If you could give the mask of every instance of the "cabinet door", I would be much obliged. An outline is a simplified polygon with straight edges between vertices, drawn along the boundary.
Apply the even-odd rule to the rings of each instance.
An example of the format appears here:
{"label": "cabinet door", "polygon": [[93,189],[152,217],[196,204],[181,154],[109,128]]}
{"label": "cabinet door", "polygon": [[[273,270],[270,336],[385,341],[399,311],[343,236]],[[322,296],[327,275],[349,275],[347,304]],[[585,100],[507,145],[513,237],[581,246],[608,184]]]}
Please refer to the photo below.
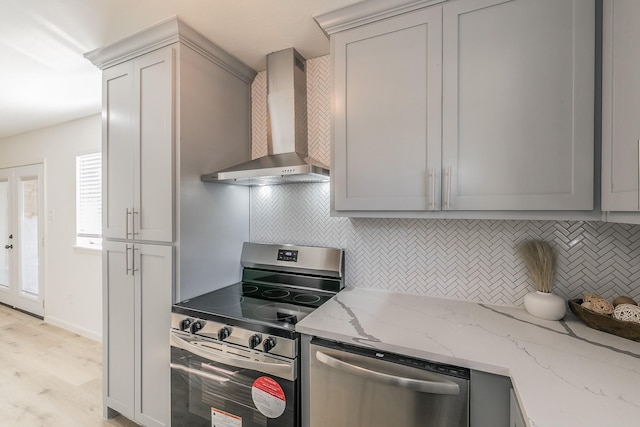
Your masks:
{"label": "cabinet door", "polygon": [[168,47],[137,58],[134,63],[135,137],[137,141],[133,155],[135,175],[132,180],[134,193],[133,218],[135,239],[141,240],[173,242],[174,194],[174,81],[174,48]]}
{"label": "cabinet door", "polygon": [[173,248],[169,246],[135,244],[134,249],[134,269],[136,300],[140,302],[137,307],[135,334],[135,365],[137,369],[135,377],[136,401],[136,411],[135,420],[148,427],[168,426],[170,422],[170,348],[169,335],[174,271],[173,266]]}
{"label": "cabinet door", "polygon": [[136,296],[134,290],[134,279],[132,275],[131,252],[133,245],[119,242],[103,241],[103,337],[104,397],[105,405],[129,418],[134,419],[134,396],[135,392],[134,383],[134,332],[136,304]]}
{"label": "cabinet door", "polygon": [[603,7],[603,90],[602,181],[602,210],[607,211],[640,211],[639,201],[640,127],[640,44],[640,3],[636,0],[605,0]]}
{"label": "cabinet door", "polygon": [[387,19],[332,35],[332,52],[335,98],[333,102],[334,130],[334,166],[332,172],[334,206],[335,210],[420,210],[439,209],[439,178],[441,133],[441,7],[434,7]]}
{"label": "cabinet door", "polygon": [[103,96],[102,153],[103,177],[103,237],[125,239],[131,237],[131,227],[131,212],[133,205],[133,162],[134,144],[132,114],[134,106],[133,97],[133,63],[124,63],[105,70],[103,74],[102,92]]}
{"label": "cabinet door", "polygon": [[593,1],[573,0],[460,0],[443,5],[443,191],[444,209],[461,210],[591,210],[593,206],[593,134],[595,6]]}

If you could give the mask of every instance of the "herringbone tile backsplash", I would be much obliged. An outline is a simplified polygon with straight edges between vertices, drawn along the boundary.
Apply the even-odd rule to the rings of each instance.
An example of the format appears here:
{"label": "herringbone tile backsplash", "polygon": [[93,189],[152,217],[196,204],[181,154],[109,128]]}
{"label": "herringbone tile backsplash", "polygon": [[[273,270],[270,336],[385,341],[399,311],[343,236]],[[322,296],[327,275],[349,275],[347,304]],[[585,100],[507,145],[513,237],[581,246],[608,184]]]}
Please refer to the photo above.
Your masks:
{"label": "herringbone tile backsplash", "polygon": [[[253,188],[251,192],[251,240],[257,242],[344,247],[346,254],[346,285],[350,287],[370,287],[423,295],[439,296],[505,305],[521,305],[523,296],[533,288],[524,265],[515,252],[517,245],[525,239],[536,238],[550,241],[558,252],[558,274],[554,292],[565,298],[581,297],[584,292],[596,292],[608,298],[626,294],[640,302],[640,226],[597,222],[569,221],[518,221],[332,218],[329,214],[329,184],[298,184]],[[328,56],[308,61],[308,103],[310,155],[328,163],[329,131]],[[266,147],[266,124],[264,133],[255,132],[258,115],[254,112],[254,154],[261,151],[255,145]],[[261,89],[255,87],[266,82],[263,77],[254,82],[254,98]]]}

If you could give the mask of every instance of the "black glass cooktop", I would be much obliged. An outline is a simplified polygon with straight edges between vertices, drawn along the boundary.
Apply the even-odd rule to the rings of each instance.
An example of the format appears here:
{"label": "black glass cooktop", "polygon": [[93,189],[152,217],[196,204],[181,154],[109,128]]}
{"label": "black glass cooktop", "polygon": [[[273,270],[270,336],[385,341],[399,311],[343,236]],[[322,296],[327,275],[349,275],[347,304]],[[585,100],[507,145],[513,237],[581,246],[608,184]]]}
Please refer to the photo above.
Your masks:
{"label": "black glass cooktop", "polygon": [[293,330],[296,323],[300,321],[323,303],[329,300],[334,294],[318,291],[251,283],[237,283],[175,304],[174,308],[180,308],[180,312],[197,317],[212,317],[221,321],[234,320],[262,324],[267,326]]}

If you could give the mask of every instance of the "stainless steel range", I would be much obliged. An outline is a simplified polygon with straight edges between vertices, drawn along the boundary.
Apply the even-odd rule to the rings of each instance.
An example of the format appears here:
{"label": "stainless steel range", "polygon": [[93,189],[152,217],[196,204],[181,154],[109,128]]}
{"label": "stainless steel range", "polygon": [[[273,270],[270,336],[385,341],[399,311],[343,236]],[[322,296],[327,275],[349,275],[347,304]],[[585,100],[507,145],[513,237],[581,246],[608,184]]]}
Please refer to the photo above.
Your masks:
{"label": "stainless steel range", "polygon": [[242,282],[175,304],[172,310],[171,348],[172,426],[279,427],[299,426],[301,422],[301,400],[300,396],[301,354],[300,335],[295,330],[295,324],[340,291],[344,285],[344,253],[341,249],[302,246],[244,243],[241,256]]}

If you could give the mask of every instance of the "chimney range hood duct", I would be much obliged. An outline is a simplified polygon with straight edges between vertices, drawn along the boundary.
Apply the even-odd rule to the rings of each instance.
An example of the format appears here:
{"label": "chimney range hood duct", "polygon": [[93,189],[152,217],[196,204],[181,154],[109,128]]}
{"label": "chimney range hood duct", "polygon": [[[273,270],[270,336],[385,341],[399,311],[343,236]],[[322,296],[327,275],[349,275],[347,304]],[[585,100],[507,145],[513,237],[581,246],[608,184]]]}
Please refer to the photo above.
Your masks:
{"label": "chimney range hood duct", "polygon": [[267,105],[268,121],[267,125],[268,143],[268,155],[251,161],[210,174],[202,175],[201,180],[207,182],[221,182],[231,184],[251,186],[311,182],[329,182],[329,167],[308,157],[307,126],[306,65],[306,61],[293,47],[267,55]]}

